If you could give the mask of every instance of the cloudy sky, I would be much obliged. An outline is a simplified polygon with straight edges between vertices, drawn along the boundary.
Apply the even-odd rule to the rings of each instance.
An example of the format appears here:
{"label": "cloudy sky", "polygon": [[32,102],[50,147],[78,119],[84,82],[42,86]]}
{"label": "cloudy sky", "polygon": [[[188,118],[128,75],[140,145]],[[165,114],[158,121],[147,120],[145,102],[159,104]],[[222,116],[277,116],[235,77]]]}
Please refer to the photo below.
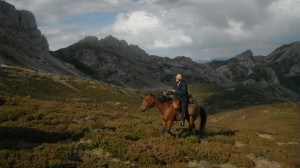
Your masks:
{"label": "cloudy sky", "polygon": [[119,39],[125,39],[128,43],[137,45],[151,55],[174,57],[183,55],[193,59],[202,61],[234,56],[250,48],[255,55],[266,55],[281,45],[286,44],[300,40],[300,0],[83,0],[5,0],[18,8],[32,11],[36,17],[39,28],[47,38],[50,46],[50,50],[55,50],[66,47],[78,41],[86,36],[96,36],[100,39],[110,35],[112,35]]}

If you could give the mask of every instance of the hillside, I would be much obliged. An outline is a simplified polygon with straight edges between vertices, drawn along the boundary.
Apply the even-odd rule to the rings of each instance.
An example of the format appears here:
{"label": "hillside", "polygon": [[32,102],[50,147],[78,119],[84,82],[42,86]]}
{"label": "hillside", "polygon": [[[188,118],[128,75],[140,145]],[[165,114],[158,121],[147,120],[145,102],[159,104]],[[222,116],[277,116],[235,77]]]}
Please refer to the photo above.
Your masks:
{"label": "hillside", "polygon": [[[300,107],[299,103],[285,102],[255,106],[234,110],[229,110],[225,113],[209,115],[206,135],[202,140],[195,136],[189,136],[185,138],[176,138],[161,135],[161,122],[156,108],[143,114],[138,110],[141,100],[142,93],[135,90],[122,88],[85,78],[68,76],[60,76],[39,71],[16,67],[0,67],[0,157],[0,167],[100,167],[104,166],[115,167],[214,167],[294,167],[300,166],[299,157],[299,131]],[[193,94],[198,98],[203,99],[209,95],[218,93],[217,88],[212,88],[208,85],[199,86],[191,88]],[[172,131],[179,135],[182,130],[175,121]]]}

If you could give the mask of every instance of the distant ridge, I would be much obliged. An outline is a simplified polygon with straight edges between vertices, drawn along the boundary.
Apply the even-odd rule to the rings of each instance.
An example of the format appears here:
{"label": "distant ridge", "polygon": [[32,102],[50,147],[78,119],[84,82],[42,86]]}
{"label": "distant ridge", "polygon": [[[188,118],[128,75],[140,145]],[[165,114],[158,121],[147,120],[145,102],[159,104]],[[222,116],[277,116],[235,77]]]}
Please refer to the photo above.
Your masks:
{"label": "distant ridge", "polygon": [[89,36],[70,46],[51,53],[63,61],[72,64],[83,72],[88,76],[111,83],[128,87],[141,89],[152,88],[165,88],[172,85],[174,81],[173,78],[175,74],[182,73],[185,75],[185,79],[191,82],[202,82],[211,83],[217,85],[227,86],[232,85],[230,81],[219,75],[207,65],[194,62],[189,57],[177,57],[173,59],[154,56],[150,56],[136,45],[129,44],[124,40],[119,40],[113,36],[109,36],[98,40],[97,37],[91,37]]}

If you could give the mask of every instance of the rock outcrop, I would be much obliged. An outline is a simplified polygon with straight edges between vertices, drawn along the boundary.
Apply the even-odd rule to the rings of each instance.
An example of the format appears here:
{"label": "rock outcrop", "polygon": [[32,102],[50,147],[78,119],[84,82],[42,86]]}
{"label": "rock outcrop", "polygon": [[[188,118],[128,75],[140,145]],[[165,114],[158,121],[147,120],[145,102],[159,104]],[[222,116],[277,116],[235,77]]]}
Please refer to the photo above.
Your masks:
{"label": "rock outcrop", "polygon": [[267,62],[268,60],[268,65],[274,68],[275,71],[279,74],[285,75],[288,76],[299,76],[300,74],[300,42],[295,42],[295,43],[284,45],[278,48],[268,55],[266,57]]}
{"label": "rock outcrop", "polygon": [[300,80],[300,42],[295,42],[290,44],[284,45],[278,48],[268,55],[266,57],[266,65],[270,67],[275,71],[278,78],[280,82],[280,84],[293,91],[300,94],[300,84],[299,86]]}
{"label": "rock outcrop", "polygon": [[31,12],[23,10],[16,10],[14,6],[1,0],[0,3],[0,63],[5,64],[20,65],[32,68],[60,74],[65,74],[78,75],[81,73],[78,71],[73,69],[69,69],[66,65],[59,60],[52,56],[49,52],[49,46],[46,38],[37,27],[37,24],[34,16]]}
{"label": "rock outcrop", "polygon": [[[236,83],[242,82],[246,84],[249,83],[248,80],[252,81],[253,80],[257,82],[261,82],[262,86],[266,86],[265,83],[268,83],[274,85],[278,85],[279,83],[275,73],[272,69],[273,68],[266,67],[262,64],[261,63],[257,63],[255,58],[253,55],[252,51],[248,50],[230,59],[222,65],[216,69],[216,72],[233,81]],[[254,82],[249,82],[252,83]]]}
{"label": "rock outcrop", "polygon": [[[299,60],[300,59],[299,54],[300,51],[299,42],[297,42],[289,45],[285,45],[277,49],[268,56],[253,56],[253,53],[249,50],[246,51],[234,57],[223,63],[216,68],[216,72],[221,75],[232,81],[237,85],[243,85],[243,86],[256,88],[259,90],[265,89],[263,92],[272,92],[279,97],[281,96],[290,97],[297,97],[297,95],[293,92],[300,93],[300,88],[295,85],[296,81],[300,81],[299,74],[300,67]],[[290,83],[286,84],[287,80],[291,80]]]}

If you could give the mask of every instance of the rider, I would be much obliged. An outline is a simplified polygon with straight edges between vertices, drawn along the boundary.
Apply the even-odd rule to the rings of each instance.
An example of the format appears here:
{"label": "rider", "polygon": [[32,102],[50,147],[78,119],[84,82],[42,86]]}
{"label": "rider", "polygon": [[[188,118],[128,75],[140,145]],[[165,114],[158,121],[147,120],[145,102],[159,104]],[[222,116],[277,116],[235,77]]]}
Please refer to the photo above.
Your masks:
{"label": "rider", "polygon": [[185,118],[185,116],[188,111],[189,96],[188,91],[188,86],[186,82],[187,81],[184,81],[181,74],[177,74],[175,78],[176,84],[174,86],[173,90],[170,90],[172,91],[168,93],[164,92],[164,94],[174,94],[174,97],[178,99],[179,101],[180,108],[179,109],[180,114],[181,112],[182,120],[180,122],[180,126],[184,126]]}

